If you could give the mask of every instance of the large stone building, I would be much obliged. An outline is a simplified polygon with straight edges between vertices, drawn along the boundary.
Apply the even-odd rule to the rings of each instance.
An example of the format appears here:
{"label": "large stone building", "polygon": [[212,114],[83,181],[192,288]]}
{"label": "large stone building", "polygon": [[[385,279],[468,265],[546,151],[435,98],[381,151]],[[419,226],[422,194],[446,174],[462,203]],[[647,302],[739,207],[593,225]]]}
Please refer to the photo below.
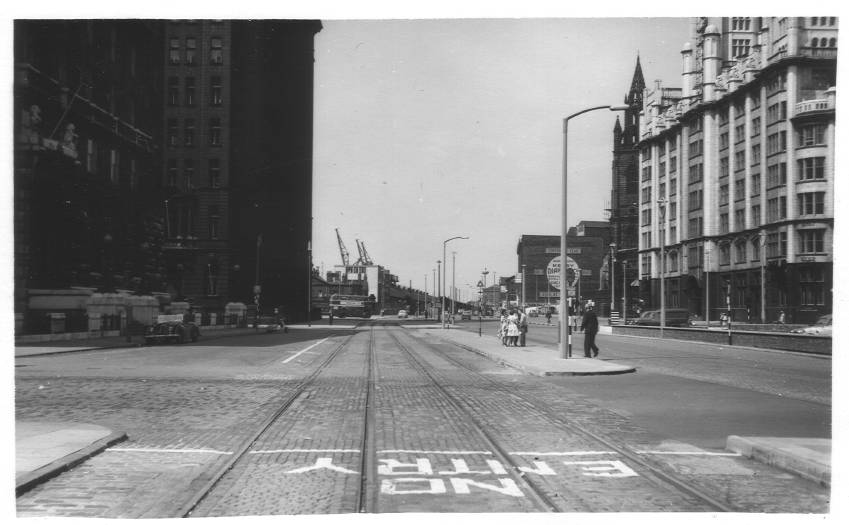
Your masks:
{"label": "large stone building", "polygon": [[82,20],[17,20],[14,25],[15,59],[14,96],[14,251],[16,332],[38,332],[50,329],[50,316],[63,318],[60,329],[87,331],[86,303],[93,292],[123,290],[129,294],[146,294],[165,290],[165,270],[161,247],[163,241],[162,218],[154,208],[159,168],[158,152],[162,65],[159,54],[151,51],[151,43],[161,41],[161,25],[144,21]]}
{"label": "large stone building", "polygon": [[642,296],[658,306],[660,277],[664,276],[666,305],[717,318],[729,302],[735,320],[774,321],[783,310],[790,322],[808,322],[832,309],[836,65],[838,29],[836,17],[700,18],[693,21],[693,42],[683,46],[682,89],[667,89],[658,85],[646,92],[640,134],[640,275]]}
{"label": "large stone building", "polygon": [[167,254],[171,292],[207,309],[221,309],[227,301],[258,302],[262,310],[278,307],[292,321],[307,319],[311,274],[310,248],[311,234],[314,35],[322,28],[319,21],[262,20],[258,21],[182,20],[166,23],[164,52],[166,64],[164,79],[165,102],[162,206],[167,214]]}

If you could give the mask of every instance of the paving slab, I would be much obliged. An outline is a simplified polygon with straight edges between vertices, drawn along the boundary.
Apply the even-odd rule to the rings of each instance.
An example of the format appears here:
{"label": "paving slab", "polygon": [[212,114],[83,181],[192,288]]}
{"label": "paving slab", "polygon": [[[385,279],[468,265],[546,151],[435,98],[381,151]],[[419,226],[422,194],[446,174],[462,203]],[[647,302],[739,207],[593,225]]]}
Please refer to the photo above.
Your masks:
{"label": "paving slab", "polygon": [[587,358],[573,354],[569,359],[560,358],[558,349],[539,345],[530,345],[523,347],[504,347],[498,338],[492,335],[482,335],[459,329],[444,329],[427,325],[408,325],[407,328],[414,329],[426,337],[450,342],[470,351],[477,353],[503,365],[532,375],[549,376],[560,375],[567,376],[630,374],[636,371],[635,367],[616,363],[602,358]]}
{"label": "paving slab", "polygon": [[113,444],[126,439],[125,433],[97,425],[73,422],[41,421],[16,421],[16,468],[15,472],[16,484],[16,495],[20,494],[97,454]]}
{"label": "paving slab", "polygon": [[789,471],[828,487],[831,479],[831,439],[819,438],[801,438],[750,436],[740,436],[732,435],[727,438],[726,449],[769,465]]}

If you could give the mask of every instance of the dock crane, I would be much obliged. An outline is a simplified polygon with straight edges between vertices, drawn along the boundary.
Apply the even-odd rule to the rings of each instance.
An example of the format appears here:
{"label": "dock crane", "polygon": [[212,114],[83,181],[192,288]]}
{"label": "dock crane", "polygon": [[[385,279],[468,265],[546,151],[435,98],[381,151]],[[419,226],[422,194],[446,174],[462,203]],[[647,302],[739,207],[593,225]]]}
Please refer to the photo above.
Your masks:
{"label": "dock crane", "polygon": [[338,228],[335,229],[336,233],[343,265],[346,267],[350,266],[350,259],[349,254],[343,242],[339,233]]}
{"label": "dock crane", "polygon": [[364,242],[363,242],[358,239],[356,239],[357,246],[359,254],[359,258],[355,264],[369,266],[373,264],[366,250]]}

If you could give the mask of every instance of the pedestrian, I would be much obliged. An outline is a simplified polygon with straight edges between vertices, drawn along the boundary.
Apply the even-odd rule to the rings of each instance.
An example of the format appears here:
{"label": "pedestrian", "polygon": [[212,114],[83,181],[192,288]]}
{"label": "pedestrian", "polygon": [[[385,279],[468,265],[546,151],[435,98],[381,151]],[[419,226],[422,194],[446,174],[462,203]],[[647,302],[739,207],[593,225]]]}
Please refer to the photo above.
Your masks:
{"label": "pedestrian", "polygon": [[586,358],[594,357],[598,357],[599,349],[595,343],[595,337],[599,329],[599,325],[597,316],[592,306],[588,306],[584,314],[581,325],[581,329],[584,333],[584,352]]}
{"label": "pedestrian", "polygon": [[507,346],[517,347],[518,339],[520,334],[519,323],[519,317],[515,310],[511,310],[509,315],[507,318]]}
{"label": "pedestrian", "polygon": [[525,348],[526,344],[526,335],[528,331],[528,316],[524,311],[520,311],[519,320],[519,327],[520,331],[519,340],[519,345]]}
{"label": "pedestrian", "polygon": [[547,324],[549,325],[551,324],[551,320],[552,314],[550,307],[549,309],[546,313],[545,318],[546,316]]}
{"label": "pedestrian", "polygon": [[786,320],[785,312],[782,309],[779,314],[778,321],[778,323],[784,325]]}
{"label": "pedestrian", "polygon": [[501,311],[499,329],[498,333],[500,339],[503,346],[507,346],[507,314],[506,310],[502,309]]}

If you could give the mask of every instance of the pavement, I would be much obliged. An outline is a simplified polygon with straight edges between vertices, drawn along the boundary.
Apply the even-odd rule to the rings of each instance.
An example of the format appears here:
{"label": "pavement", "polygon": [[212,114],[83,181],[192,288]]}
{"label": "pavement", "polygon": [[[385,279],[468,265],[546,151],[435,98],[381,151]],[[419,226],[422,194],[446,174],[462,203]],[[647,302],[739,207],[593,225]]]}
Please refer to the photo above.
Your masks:
{"label": "pavement", "polygon": [[[123,431],[80,422],[62,421],[36,421],[18,420],[15,425],[16,441],[16,495],[18,496],[127,438]],[[482,334],[456,329],[444,329],[438,324],[403,324],[428,339],[450,343],[527,374],[550,376],[612,375],[636,372],[635,368],[600,358],[586,358],[573,352],[572,358],[561,359],[557,348],[531,344],[524,347],[504,347],[493,334]],[[796,474],[830,487],[831,467],[831,439],[755,437],[729,436],[726,449]],[[140,346],[140,341],[127,342],[124,337],[103,337],[86,340],[61,341],[16,345],[15,357],[20,358],[59,353],[89,351]],[[234,336],[249,333],[251,329],[240,328],[217,331],[212,337]],[[329,328],[326,324],[314,322],[312,326],[292,324],[291,328]]]}

